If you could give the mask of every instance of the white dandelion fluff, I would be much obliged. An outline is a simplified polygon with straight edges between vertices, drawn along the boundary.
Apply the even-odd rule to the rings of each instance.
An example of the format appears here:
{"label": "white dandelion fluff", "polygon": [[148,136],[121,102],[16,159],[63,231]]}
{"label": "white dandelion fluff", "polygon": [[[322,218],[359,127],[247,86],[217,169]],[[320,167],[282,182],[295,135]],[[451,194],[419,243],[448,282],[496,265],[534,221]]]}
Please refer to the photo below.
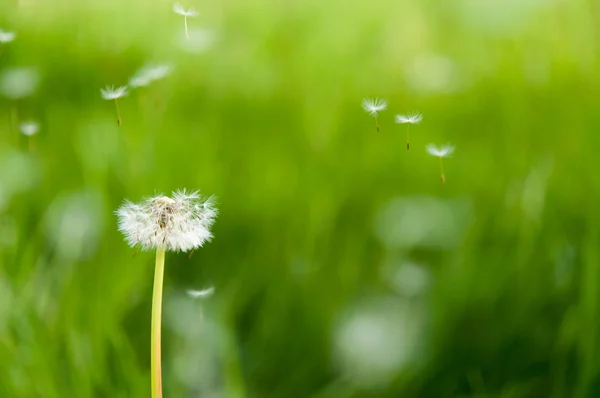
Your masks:
{"label": "white dandelion fluff", "polygon": [[1,29],[0,30],[0,43],[8,43],[13,41],[16,37],[16,33],[12,32],[4,31]]}
{"label": "white dandelion fluff", "polygon": [[366,98],[362,101],[362,108],[372,116],[376,117],[379,112],[387,109],[387,101],[377,98],[374,99]]}
{"label": "white dandelion fluff", "polygon": [[438,147],[434,144],[429,143],[426,147],[427,152],[431,155],[439,158],[441,178],[441,183],[445,183],[446,181],[443,164],[443,158],[451,156],[455,150],[455,146],[450,144],[446,144]]}
{"label": "white dandelion fluff", "polygon": [[430,155],[442,158],[446,157],[450,157],[453,153],[455,149],[455,146],[450,144],[446,144],[441,146],[442,147],[438,147],[434,144],[431,143],[426,146],[427,151]]}
{"label": "white dandelion fluff", "polygon": [[26,136],[32,136],[38,133],[39,129],[39,125],[37,122],[33,121],[25,121],[20,124],[19,127],[20,132]]}
{"label": "white dandelion fluff", "polygon": [[128,86],[122,86],[118,87],[112,86],[107,86],[103,89],[100,89],[101,95],[103,99],[108,100],[113,100],[124,97],[128,94],[127,87]]}
{"label": "white dandelion fluff", "polygon": [[130,79],[129,84],[132,87],[143,87],[147,86],[156,80],[160,80],[164,78],[170,74],[173,68],[169,65],[147,65],[136,72],[134,76]]}
{"label": "white dandelion fluff", "polygon": [[211,296],[214,294],[215,290],[214,286],[210,286],[210,287],[199,290],[190,289],[186,291],[189,297],[194,298],[206,298]]}
{"label": "white dandelion fluff", "polygon": [[387,101],[382,99],[376,98],[375,99],[365,98],[362,102],[362,106],[364,110],[376,119],[376,130],[379,131],[380,129],[378,114],[379,112],[387,109]]}
{"label": "white dandelion fluff", "polygon": [[421,122],[423,118],[423,115],[417,112],[413,112],[406,115],[396,115],[395,118],[396,123],[401,124],[417,124]]}
{"label": "white dandelion fluff", "polygon": [[185,17],[194,17],[199,15],[199,14],[195,9],[191,8],[187,9],[187,10],[179,3],[175,3],[173,6],[173,11],[176,13]]}
{"label": "white dandelion fluff", "polygon": [[197,191],[189,193],[184,190],[173,192],[172,198],[161,195],[149,198],[138,204],[127,201],[118,209],[116,213],[119,219],[119,229],[124,235],[129,245],[133,247],[139,247],[143,250],[155,249],[173,251],[189,251],[200,247],[212,238],[210,228],[214,222],[217,212],[212,197],[204,200]]}

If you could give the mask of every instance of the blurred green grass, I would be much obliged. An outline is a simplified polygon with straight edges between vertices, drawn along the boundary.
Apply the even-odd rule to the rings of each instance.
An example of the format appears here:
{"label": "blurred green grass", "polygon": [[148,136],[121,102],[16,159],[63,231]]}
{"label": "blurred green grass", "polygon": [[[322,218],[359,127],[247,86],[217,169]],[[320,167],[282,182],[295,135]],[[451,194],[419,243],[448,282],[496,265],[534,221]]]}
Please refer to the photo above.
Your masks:
{"label": "blurred green grass", "polygon": [[[273,1],[193,3],[202,16],[189,20],[190,28],[213,31],[214,44],[198,54],[180,46],[184,23],[167,2],[19,1],[0,3],[0,28],[17,31],[16,41],[0,45],[0,73],[14,67],[35,67],[41,78],[36,94],[20,100],[0,99],[0,397],[136,397],[149,395],[149,327],[153,256],[127,247],[117,230],[113,211],[124,201],[186,187],[218,196],[220,215],[214,229],[215,240],[189,258],[184,254],[167,255],[164,331],[164,385],[166,397],[594,397],[600,395],[598,255],[600,181],[596,172],[598,67],[597,5],[591,1],[493,1],[417,2]],[[108,84],[122,85],[147,62],[166,62],[175,68],[169,77],[120,100],[123,127],[117,127],[113,103],[101,99],[99,89]],[[425,154],[428,142],[456,144],[456,155],[445,162],[447,183],[440,184],[437,160]],[[387,98],[391,108],[381,114],[381,133],[360,106],[363,96]],[[393,123],[394,113],[423,111],[423,123],[411,129],[411,151],[405,151],[405,129]],[[427,281],[417,294],[407,297],[407,264],[415,264]],[[32,118],[42,124],[32,152],[16,122]],[[203,302],[187,299],[184,289],[215,285],[216,295]]]}

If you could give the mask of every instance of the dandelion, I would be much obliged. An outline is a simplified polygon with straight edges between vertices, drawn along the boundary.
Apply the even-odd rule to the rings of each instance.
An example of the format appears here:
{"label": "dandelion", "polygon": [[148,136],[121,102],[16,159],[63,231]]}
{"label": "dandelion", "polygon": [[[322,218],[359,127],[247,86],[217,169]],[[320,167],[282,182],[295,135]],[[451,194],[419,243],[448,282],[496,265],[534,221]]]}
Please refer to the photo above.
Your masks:
{"label": "dandelion", "polygon": [[171,65],[150,65],[142,68],[130,79],[129,84],[130,87],[143,87],[147,86],[153,82],[164,78],[170,74],[172,69]]}
{"label": "dandelion", "polygon": [[440,166],[441,178],[441,182],[444,183],[446,182],[443,165],[443,157],[450,157],[453,153],[455,149],[455,146],[448,144],[442,146],[438,148],[435,144],[428,144],[426,147],[427,152],[431,155],[439,158]]}
{"label": "dandelion", "polygon": [[407,149],[408,151],[410,147],[410,143],[409,128],[410,124],[417,124],[421,122],[423,118],[422,114],[417,112],[413,112],[406,115],[396,115],[395,118],[396,123],[401,124],[407,124],[406,139]]}
{"label": "dandelion", "polygon": [[121,126],[122,123],[118,103],[118,99],[127,95],[128,94],[127,90],[127,86],[121,86],[117,88],[114,86],[107,86],[103,89],[100,89],[102,98],[106,100],[114,100],[116,108],[118,125]]}
{"label": "dandelion", "polygon": [[188,34],[187,17],[194,17],[199,15],[199,13],[194,9],[193,8],[185,9],[179,3],[175,3],[173,6],[173,11],[178,14],[184,16],[184,22],[186,38],[187,39],[189,38]]}
{"label": "dandelion", "polygon": [[128,244],[133,247],[138,247],[144,250],[156,250],[156,256],[152,308],[151,335],[151,362],[152,398],[162,398],[161,359],[161,331],[162,293],[165,255],[166,251],[186,252],[200,247],[212,238],[210,228],[214,222],[217,212],[212,198],[204,199],[196,192],[189,193],[185,190],[173,192],[172,197],[160,195],[145,199],[142,203],[138,204],[127,201],[116,211],[119,220],[118,227],[125,237]]}
{"label": "dandelion", "polygon": [[2,31],[4,30],[0,29],[0,43],[8,43],[13,41],[16,37],[16,33],[12,32]]}
{"label": "dandelion", "polygon": [[379,133],[380,128],[379,121],[378,112],[382,111],[387,109],[387,101],[377,98],[373,99],[365,98],[362,102],[363,109],[376,119],[376,129]]}

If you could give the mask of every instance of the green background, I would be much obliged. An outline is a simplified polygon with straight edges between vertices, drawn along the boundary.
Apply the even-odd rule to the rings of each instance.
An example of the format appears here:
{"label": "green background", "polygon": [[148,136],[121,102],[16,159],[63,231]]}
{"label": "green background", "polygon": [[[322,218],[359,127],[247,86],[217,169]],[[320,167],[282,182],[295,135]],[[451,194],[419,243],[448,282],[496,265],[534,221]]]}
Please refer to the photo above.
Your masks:
{"label": "green background", "polygon": [[[153,254],[128,248],[116,227],[115,211],[122,202],[188,187],[218,197],[219,217],[214,227],[214,240],[192,255],[168,253],[166,263],[163,329],[164,397],[600,397],[600,233],[598,151],[599,7],[595,1],[510,0],[400,1],[314,0],[196,1],[182,5],[196,7],[202,15],[189,19],[190,42],[183,40],[183,20],[167,1],[1,1],[0,28],[18,33],[15,41],[0,45],[0,79],[14,67],[33,67],[40,79],[35,93],[22,99],[0,98],[0,397],[144,397],[150,394],[149,349]],[[100,87],[123,84],[149,61],[173,65],[173,74],[119,100],[123,124],[117,127],[114,104],[101,98]],[[438,161],[424,151],[429,142],[456,144],[456,154],[444,161],[447,183],[441,184]],[[364,97],[386,98],[390,108],[380,114],[381,132],[360,104]],[[405,126],[394,124],[394,114],[422,111],[423,123],[411,127],[411,150],[406,151]],[[19,122],[35,118],[42,130],[30,140],[18,132]],[[216,294],[204,300],[191,299],[184,291],[214,285]]]}

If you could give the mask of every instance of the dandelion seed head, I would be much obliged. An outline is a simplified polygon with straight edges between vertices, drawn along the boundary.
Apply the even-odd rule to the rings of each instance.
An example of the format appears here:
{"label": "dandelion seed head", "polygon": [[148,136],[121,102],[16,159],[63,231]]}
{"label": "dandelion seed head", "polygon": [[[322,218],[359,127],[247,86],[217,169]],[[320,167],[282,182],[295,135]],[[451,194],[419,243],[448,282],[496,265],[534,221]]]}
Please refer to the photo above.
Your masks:
{"label": "dandelion seed head", "polygon": [[108,100],[112,100],[120,98],[125,96],[128,94],[127,87],[128,86],[122,86],[118,87],[112,86],[107,86],[103,89],[100,89],[101,95],[103,99]]}
{"label": "dandelion seed head", "polygon": [[0,29],[0,43],[8,43],[13,41],[16,37],[16,34],[17,33],[4,31]]}
{"label": "dandelion seed head", "polygon": [[189,192],[185,190],[173,192],[172,197],[160,195],[145,200],[138,204],[127,201],[116,211],[119,220],[118,225],[119,230],[123,233],[129,245],[133,247],[139,247],[143,250],[162,249],[170,251],[189,251],[200,247],[212,238],[210,229],[218,213],[212,198],[203,199],[198,192]]}
{"label": "dandelion seed head", "polygon": [[440,147],[438,147],[434,144],[428,144],[426,147],[427,152],[431,155],[433,156],[440,157],[448,157],[452,155],[454,153],[455,147],[454,145],[448,144],[443,145]]}
{"label": "dandelion seed head", "polygon": [[215,288],[212,286],[200,290],[196,290],[192,289],[186,291],[189,297],[194,298],[206,298],[211,296],[214,294]]}
{"label": "dandelion seed head", "polygon": [[32,136],[38,133],[39,129],[39,125],[37,122],[33,121],[25,121],[27,122],[23,122],[19,125],[19,129],[21,133],[27,136]]}
{"label": "dandelion seed head", "polygon": [[365,98],[362,102],[362,108],[372,116],[377,116],[378,112],[382,111],[387,109],[387,101],[382,99],[376,98],[375,99]]}
{"label": "dandelion seed head", "polygon": [[178,14],[187,17],[194,17],[199,15],[199,13],[195,10],[196,9],[190,8],[186,10],[180,3],[175,3],[173,6],[173,11]]}
{"label": "dandelion seed head", "polygon": [[395,118],[396,123],[401,124],[409,123],[410,124],[417,124],[421,122],[423,118],[422,114],[418,112],[413,112],[406,115],[396,115]]}

